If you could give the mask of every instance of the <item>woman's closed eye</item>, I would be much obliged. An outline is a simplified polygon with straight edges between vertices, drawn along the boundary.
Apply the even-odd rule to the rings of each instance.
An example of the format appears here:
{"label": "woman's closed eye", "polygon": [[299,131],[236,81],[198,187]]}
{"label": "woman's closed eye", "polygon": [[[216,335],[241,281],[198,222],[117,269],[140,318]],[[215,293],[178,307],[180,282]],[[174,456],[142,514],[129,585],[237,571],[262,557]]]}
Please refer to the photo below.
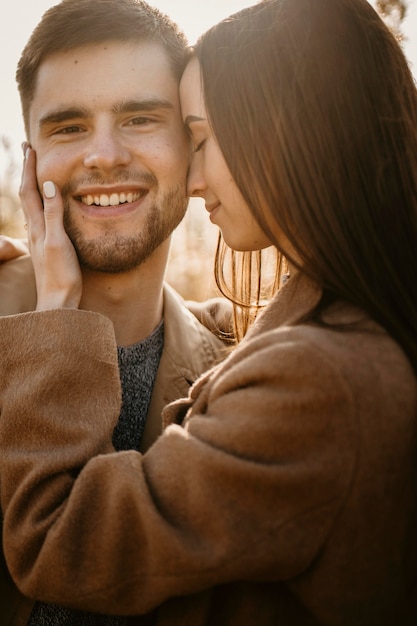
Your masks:
{"label": "woman's closed eye", "polygon": [[198,143],[198,145],[194,148],[193,152],[196,153],[200,151],[203,147],[206,142],[206,138],[204,139]]}

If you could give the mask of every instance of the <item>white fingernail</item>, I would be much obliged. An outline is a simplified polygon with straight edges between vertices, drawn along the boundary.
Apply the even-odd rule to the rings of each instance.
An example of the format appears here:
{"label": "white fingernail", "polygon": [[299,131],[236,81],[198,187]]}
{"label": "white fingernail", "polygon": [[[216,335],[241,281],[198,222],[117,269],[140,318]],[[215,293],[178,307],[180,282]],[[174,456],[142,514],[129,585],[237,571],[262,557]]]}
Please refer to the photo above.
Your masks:
{"label": "white fingernail", "polygon": [[54,197],[55,197],[56,192],[54,183],[51,181],[45,181],[43,185],[43,191],[45,198],[50,199]]}

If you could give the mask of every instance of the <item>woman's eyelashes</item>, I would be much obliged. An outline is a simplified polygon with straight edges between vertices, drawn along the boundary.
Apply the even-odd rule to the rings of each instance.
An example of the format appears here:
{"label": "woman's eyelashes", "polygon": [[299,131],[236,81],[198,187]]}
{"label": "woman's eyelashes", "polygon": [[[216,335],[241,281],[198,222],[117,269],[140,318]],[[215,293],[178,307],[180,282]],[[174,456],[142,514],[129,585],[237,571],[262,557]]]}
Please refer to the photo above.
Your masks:
{"label": "woman's eyelashes", "polygon": [[193,150],[194,153],[196,153],[200,151],[206,142],[206,137],[205,139],[201,140]]}

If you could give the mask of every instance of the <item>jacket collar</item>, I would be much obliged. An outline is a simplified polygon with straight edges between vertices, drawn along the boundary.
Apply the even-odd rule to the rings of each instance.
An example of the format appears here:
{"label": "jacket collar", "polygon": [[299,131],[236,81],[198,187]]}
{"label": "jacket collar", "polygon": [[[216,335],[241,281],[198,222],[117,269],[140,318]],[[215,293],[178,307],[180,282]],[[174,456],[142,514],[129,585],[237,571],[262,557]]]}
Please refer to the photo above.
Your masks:
{"label": "jacket collar", "polygon": [[246,336],[248,338],[258,335],[265,331],[275,327],[295,324],[300,319],[304,317],[318,305],[322,295],[322,289],[312,280],[304,274],[296,270],[292,273],[290,278],[279,290],[268,306],[266,307],[258,317],[254,325]]}
{"label": "jacket collar", "polygon": [[200,375],[222,360],[226,356],[227,350],[224,343],[202,325],[186,307],[184,300],[170,286],[164,284],[164,346],[154,386],[144,432],[142,438],[140,451],[144,453],[162,431],[162,410],[168,403],[187,396],[190,387]]}

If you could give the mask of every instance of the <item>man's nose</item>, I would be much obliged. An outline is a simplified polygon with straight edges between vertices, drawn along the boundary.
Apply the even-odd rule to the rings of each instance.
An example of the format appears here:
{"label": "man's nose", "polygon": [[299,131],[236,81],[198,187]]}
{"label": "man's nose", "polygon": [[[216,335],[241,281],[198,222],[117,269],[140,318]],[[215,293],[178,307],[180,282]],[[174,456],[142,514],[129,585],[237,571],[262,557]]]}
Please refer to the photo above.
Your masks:
{"label": "man's nose", "polygon": [[125,166],[130,163],[132,156],[131,151],[129,147],[115,130],[109,130],[96,133],[91,139],[84,157],[84,166],[88,168],[93,168],[105,171],[112,170],[116,167],[121,166]]}

